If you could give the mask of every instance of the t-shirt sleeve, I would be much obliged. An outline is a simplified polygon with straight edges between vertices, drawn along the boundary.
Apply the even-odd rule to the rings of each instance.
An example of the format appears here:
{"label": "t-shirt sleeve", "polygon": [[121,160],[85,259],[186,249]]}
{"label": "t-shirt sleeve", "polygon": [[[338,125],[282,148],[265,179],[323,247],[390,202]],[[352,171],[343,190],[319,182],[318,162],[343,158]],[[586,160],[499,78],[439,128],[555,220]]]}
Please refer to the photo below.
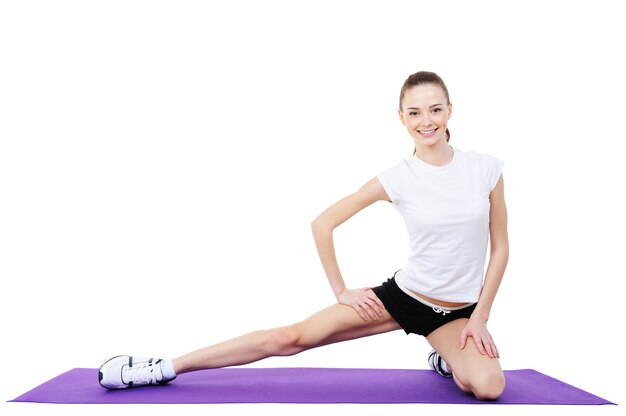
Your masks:
{"label": "t-shirt sleeve", "polygon": [[503,161],[493,156],[486,154],[481,154],[479,157],[479,161],[481,168],[482,172],[490,192],[494,189],[501,175],[504,165]]}
{"label": "t-shirt sleeve", "polygon": [[378,174],[377,177],[394,205],[400,204],[402,199],[401,197],[404,185],[404,178],[402,174],[402,167],[400,163],[398,165],[388,169]]}

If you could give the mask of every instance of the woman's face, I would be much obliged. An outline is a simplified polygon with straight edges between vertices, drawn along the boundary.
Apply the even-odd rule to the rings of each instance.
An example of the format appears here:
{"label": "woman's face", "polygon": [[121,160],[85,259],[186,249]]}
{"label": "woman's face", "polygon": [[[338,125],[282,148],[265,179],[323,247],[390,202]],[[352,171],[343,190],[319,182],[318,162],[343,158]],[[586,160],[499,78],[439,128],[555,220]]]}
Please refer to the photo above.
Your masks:
{"label": "woman's face", "polygon": [[444,92],[440,86],[436,84],[423,84],[411,88],[406,91],[402,103],[402,108],[399,112],[400,120],[414,140],[417,147],[434,147],[438,145],[446,144],[446,137],[445,132],[447,127],[447,123],[451,115],[452,105],[448,103]]}

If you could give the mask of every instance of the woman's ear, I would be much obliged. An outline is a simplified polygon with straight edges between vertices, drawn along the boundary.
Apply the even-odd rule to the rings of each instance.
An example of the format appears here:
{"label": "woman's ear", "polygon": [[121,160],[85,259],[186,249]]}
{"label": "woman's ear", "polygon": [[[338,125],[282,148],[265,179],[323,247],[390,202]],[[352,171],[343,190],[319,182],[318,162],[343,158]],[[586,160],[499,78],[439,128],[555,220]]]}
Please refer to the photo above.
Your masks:
{"label": "woman's ear", "polygon": [[400,110],[399,108],[398,113],[401,123],[405,126],[406,126],[405,119],[404,120],[404,115],[401,109]]}

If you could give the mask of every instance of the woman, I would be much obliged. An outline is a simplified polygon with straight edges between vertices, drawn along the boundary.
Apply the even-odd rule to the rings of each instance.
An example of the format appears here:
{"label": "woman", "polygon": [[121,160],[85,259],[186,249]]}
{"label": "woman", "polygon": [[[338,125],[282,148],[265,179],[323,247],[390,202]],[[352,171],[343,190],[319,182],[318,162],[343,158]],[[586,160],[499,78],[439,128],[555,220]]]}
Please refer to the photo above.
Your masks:
{"label": "woman", "polygon": [[[414,155],[371,179],[358,190],[335,203],[319,215],[312,223],[312,231],[323,267],[338,302],[303,321],[289,326],[258,331],[192,352],[172,360],[147,359],[116,355],[100,367],[99,380],[103,387],[113,389],[167,383],[184,372],[246,364],[272,356],[287,356],[320,346],[401,329],[424,336],[433,348],[428,358],[429,365],[442,376],[451,377],[462,390],[484,400],[497,399],[504,389],[505,381],[498,359],[499,353],[486,325],[508,261],[507,215],[501,174],[503,163],[492,156],[453,149],[448,143],[450,135],[447,125],[452,113],[448,91],[442,79],[436,73],[421,71],[408,77],[401,90],[398,115],[415,143]],[[407,266],[381,285],[372,289],[347,289],[336,259],[333,241],[333,230],[362,209],[380,200],[391,202],[404,218],[410,241],[410,254]],[[491,247],[487,272],[483,275],[488,241]]]}

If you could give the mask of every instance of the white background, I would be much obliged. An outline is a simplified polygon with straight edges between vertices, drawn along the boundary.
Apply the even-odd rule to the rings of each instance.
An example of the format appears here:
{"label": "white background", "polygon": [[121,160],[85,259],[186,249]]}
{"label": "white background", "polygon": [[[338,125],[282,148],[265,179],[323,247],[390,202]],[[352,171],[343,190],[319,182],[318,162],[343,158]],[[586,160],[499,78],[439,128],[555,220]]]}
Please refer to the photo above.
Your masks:
{"label": "white background", "polygon": [[[453,101],[452,146],[492,154],[504,160],[511,252],[509,265],[489,325],[500,349],[504,369],[533,368],[615,402],[624,404],[623,321],[624,240],[623,161],[624,31],[617,1],[571,2],[299,1],[21,1],[2,1],[0,8],[0,302],[2,323],[0,400],[6,401],[73,367],[96,367],[116,353],[170,357],[249,331],[295,322],[334,302],[310,233],[309,223],[325,208],[412,152],[412,141],[396,117],[398,93],[405,77],[418,70],[433,70],[445,79]],[[334,235],[340,266],[349,287],[376,286],[404,264],[408,246],[402,221],[390,204],[376,203],[337,229]],[[427,341],[398,332],[257,363],[262,366],[426,368]],[[255,414],[380,413],[409,414],[458,410],[459,406],[294,406],[288,405],[78,406],[1,403],[1,414],[108,414],[113,411],[152,414],[188,413]],[[557,414],[618,414],[622,406],[581,407],[552,406],[538,410]],[[469,414],[526,413],[537,407],[463,406]]]}

